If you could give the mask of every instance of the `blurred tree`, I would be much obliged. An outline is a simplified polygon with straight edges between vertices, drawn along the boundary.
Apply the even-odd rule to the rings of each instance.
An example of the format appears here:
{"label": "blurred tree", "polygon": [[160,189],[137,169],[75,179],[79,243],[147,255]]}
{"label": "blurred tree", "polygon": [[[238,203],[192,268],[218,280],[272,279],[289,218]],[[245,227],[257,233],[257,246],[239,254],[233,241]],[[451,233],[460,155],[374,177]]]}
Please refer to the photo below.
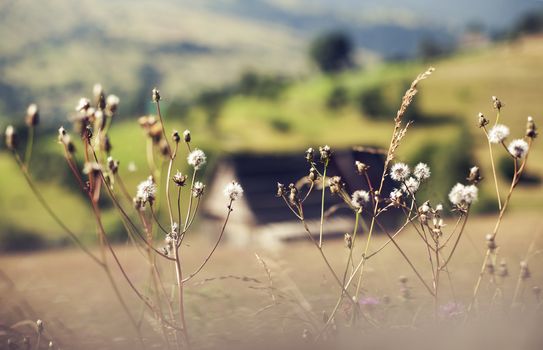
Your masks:
{"label": "blurred tree", "polygon": [[353,66],[352,56],[354,49],[353,43],[347,33],[340,31],[331,31],[316,38],[311,44],[309,53],[312,60],[313,60],[320,70],[326,73],[334,73]]}
{"label": "blurred tree", "polygon": [[534,34],[539,33],[543,31],[543,11],[538,11],[532,12],[527,13],[519,18],[513,29],[513,35],[516,36],[520,34]]}

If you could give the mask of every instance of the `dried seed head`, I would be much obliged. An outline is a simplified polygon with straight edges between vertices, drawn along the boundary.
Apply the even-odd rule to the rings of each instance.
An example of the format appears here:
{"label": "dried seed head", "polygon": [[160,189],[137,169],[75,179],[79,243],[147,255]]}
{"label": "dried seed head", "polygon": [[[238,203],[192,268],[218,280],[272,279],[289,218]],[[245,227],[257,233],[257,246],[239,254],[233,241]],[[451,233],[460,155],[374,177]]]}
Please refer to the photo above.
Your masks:
{"label": "dried seed head", "polygon": [[527,120],[526,131],[526,136],[532,139],[536,138],[537,136],[537,130],[533,117],[529,116],[528,116]]}
{"label": "dried seed head", "polygon": [[507,264],[505,260],[501,260],[500,265],[498,269],[498,275],[503,278],[507,277],[509,275],[508,270]]}
{"label": "dried seed head", "polygon": [[105,101],[105,97],[103,88],[101,84],[95,84],[93,88],[93,94],[95,105],[100,109],[104,109],[106,104]]}
{"label": "dried seed head", "polygon": [[17,147],[18,143],[18,137],[15,129],[12,125],[8,125],[6,128],[5,133],[5,142],[8,149],[13,150]]}
{"label": "dried seed head", "polygon": [[305,153],[305,158],[307,162],[312,163],[314,159],[314,153],[315,153],[314,149],[310,147],[310,148],[307,149]]}
{"label": "dried seed head", "polygon": [[81,98],[80,99],[76,107],[75,108],[76,111],[79,112],[87,111],[90,107],[90,100],[87,98],[83,98],[85,97]]}
{"label": "dried seed head", "polygon": [[499,112],[503,106],[502,102],[495,96],[492,96],[493,108],[498,110]]}
{"label": "dried seed head", "polygon": [[155,86],[152,91],[152,100],[153,102],[157,102],[161,100],[160,92]]}
{"label": "dried seed head", "polygon": [[344,184],[340,176],[334,176],[329,179],[329,184],[330,192],[333,194],[339,193],[344,187]]}
{"label": "dried seed head", "polygon": [[362,175],[363,175],[368,171],[369,167],[369,166],[364,163],[359,161],[355,161],[355,166],[357,174]]}
{"label": "dried seed head", "polygon": [[493,275],[495,271],[495,267],[493,262],[489,260],[488,260],[485,266],[486,271],[489,275]]}
{"label": "dried seed head", "polygon": [[120,98],[115,95],[108,95],[106,99],[106,110],[109,112],[110,116],[113,116],[116,112],[118,108],[119,102],[120,104]]}
{"label": "dried seed head", "polygon": [[525,280],[531,277],[531,273],[529,269],[528,264],[526,261],[521,261],[520,264],[520,278],[523,280]]}
{"label": "dried seed head", "polygon": [[187,158],[188,164],[193,166],[196,170],[200,169],[206,162],[206,156],[204,152],[198,149],[194,149],[188,156]]}
{"label": "dried seed head", "polygon": [[430,178],[431,174],[430,167],[426,164],[421,162],[416,165],[414,169],[413,174],[420,182],[424,181]]}
{"label": "dried seed head", "polygon": [[157,190],[157,186],[154,181],[152,176],[149,176],[149,178],[138,185],[137,189],[136,198],[140,201],[143,207],[148,201],[152,205],[156,197]]}
{"label": "dried seed head", "polygon": [[330,160],[332,152],[330,147],[328,145],[324,145],[326,146],[319,147],[320,157],[321,162],[326,163]]}
{"label": "dried seed head", "polygon": [[510,154],[515,158],[522,158],[525,156],[528,151],[529,147],[528,143],[522,139],[516,139],[512,141],[511,141],[507,148]]}
{"label": "dried seed head", "polygon": [[176,143],[180,142],[180,138],[181,139],[178,131],[176,130],[174,130],[172,134],[172,140]]}
{"label": "dried seed head", "polygon": [[83,173],[86,174],[92,174],[95,176],[99,176],[101,172],[102,168],[100,164],[95,162],[86,162],[84,165],[83,169]]}
{"label": "dried seed head", "polygon": [[401,189],[405,192],[411,195],[415,194],[418,190],[420,185],[420,183],[416,178],[412,177],[410,177],[402,184]]}
{"label": "dried seed head", "polygon": [[345,233],[344,238],[345,244],[348,249],[351,249],[352,247],[352,235],[349,233]]}
{"label": "dried seed head", "polygon": [[410,170],[407,164],[403,163],[395,163],[391,168],[390,173],[390,177],[394,180],[400,182],[406,180],[410,174]]}
{"label": "dried seed head", "polygon": [[443,206],[442,204],[438,204],[437,206],[436,204],[435,211],[437,213],[439,213],[443,211]]}
{"label": "dried seed head", "polygon": [[40,335],[42,333],[44,329],[44,325],[42,320],[40,319],[39,318],[36,322],[37,330]]}
{"label": "dried seed head", "polygon": [[315,170],[312,166],[311,168],[308,175],[308,180],[311,182],[315,181],[315,180],[317,176]]}
{"label": "dried seed head", "polygon": [[510,129],[506,126],[502,124],[497,124],[490,129],[488,133],[488,139],[490,143],[492,143],[497,144],[502,142],[508,137],[510,133]]}
{"label": "dried seed head", "polygon": [[362,210],[366,204],[367,203],[369,202],[370,196],[368,192],[363,190],[354,191],[351,197],[351,205],[358,211]]}
{"label": "dried seed head", "polygon": [[458,183],[451,189],[449,195],[449,199],[453,205],[457,206],[461,206],[470,205],[477,200],[478,194],[478,188],[474,185],[470,185],[466,186],[462,184]]}
{"label": "dried seed head", "polygon": [[112,174],[116,174],[118,171],[119,165],[119,161],[114,159],[110,156],[107,159],[107,161],[108,167]]}
{"label": "dried seed head", "polygon": [[184,142],[189,143],[191,142],[191,134],[190,130],[186,129],[183,133]]}
{"label": "dried seed head", "polygon": [[177,171],[175,175],[173,175],[172,179],[175,184],[180,187],[184,186],[186,182],[187,178],[187,176],[182,174],[180,171]]}
{"label": "dried seed head", "polygon": [[285,192],[284,194],[284,184],[282,184],[278,182],[277,183],[277,190],[276,197],[280,197],[284,196]]}
{"label": "dried seed head", "polygon": [[481,128],[489,124],[489,122],[483,114],[484,113],[479,113],[478,116],[478,127]]}
{"label": "dried seed head", "polygon": [[32,104],[28,106],[26,115],[25,122],[28,127],[33,127],[39,124],[39,112],[38,108],[36,104]]}
{"label": "dried seed head", "polygon": [[292,183],[290,184],[289,185],[289,202],[293,205],[297,205],[298,201],[298,191],[294,184]]}
{"label": "dried seed head", "polygon": [[474,166],[470,168],[470,169],[468,177],[466,179],[472,184],[477,184],[483,179],[480,175],[480,171],[479,167],[475,166]]}
{"label": "dried seed head", "polygon": [[486,240],[488,249],[491,251],[495,250],[497,247],[496,242],[495,244],[495,239],[493,234],[487,234],[485,238]]}
{"label": "dried seed head", "polygon": [[202,183],[198,181],[194,183],[192,189],[192,194],[194,198],[198,198],[202,196],[203,194],[205,189],[205,185]]}
{"label": "dried seed head", "polygon": [[239,183],[235,181],[231,181],[224,189],[224,192],[223,192],[226,197],[233,201],[242,197],[244,192],[243,189]]}

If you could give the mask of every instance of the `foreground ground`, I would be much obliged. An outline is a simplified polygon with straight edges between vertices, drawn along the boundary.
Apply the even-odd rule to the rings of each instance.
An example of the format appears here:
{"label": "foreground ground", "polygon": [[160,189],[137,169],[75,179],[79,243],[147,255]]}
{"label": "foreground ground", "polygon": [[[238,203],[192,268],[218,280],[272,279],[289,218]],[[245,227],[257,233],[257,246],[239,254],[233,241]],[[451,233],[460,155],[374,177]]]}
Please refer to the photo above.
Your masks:
{"label": "foreground ground", "polygon": [[[273,252],[259,246],[236,248],[223,245],[203,272],[187,286],[188,326],[197,347],[212,347],[227,343],[240,343],[270,335],[301,335],[306,325],[299,319],[308,313],[302,307],[310,309],[317,318],[321,318],[322,312],[331,310],[338,295],[337,289],[318,253],[306,240],[286,244],[280,249]],[[87,257],[75,249],[27,254],[4,255],[0,257],[0,326],[26,320],[44,319],[47,338],[52,338],[62,349],[127,349],[136,346],[135,334],[101,270]],[[425,316],[432,303],[410,269],[396,249],[391,245],[369,262],[363,291],[364,297],[377,297],[383,305],[386,295],[391,300],[387,306],[379,305],[374,315],[385,328],[411,324],[423,325]],[[502,255],[509,264],[510,277],[503,281],[500,297],[491,299],[506,309],[510,304],[518,273],[519,261],[525,258],[531,248],[530,265],[532,276],[522,288],[521,298],[526,306],[535,304],[530,288],[543,283],[543,271],[538,251],[543,248],[543,219],[536,214],[515,213],[505,219],[498,241]],[[452,290],[448,285],[443,288],[441,305],[456,300],[467,304],[477,276],[484,250],[484,235],[492,229],[494,219],[489,216],[472,220],[451,267]],[[163,348],[160,337],[154,329],[154,322],[128,290],[120,275],[116,274],[132,313],[142,320],[142,329],[148,348]],[[148,267],[137,250],[127,247],[118,247],[120,258],[128,267],[128,273],[141,287],[146,283]],[[412,231],[406,231],[399,240],[415,263],[429,279],[430,272],[425,266],[427,257],[421,243]],[[184,249],[184,262],[188,272],[198,265],[210,244],[209,239],[194,239]],[[333,266],[341,270],[348,255],[342,240],[331,240],[325,244],[325,251]],[[267,307],[271,302],[269,286],[265,271],[255,257],[255,253],[259,254],[270,267],[276,294],[284,295],[275,306]],[[413,298],[410,306],[401,301],[398,279],[400,275],[408,276]],[[482,287],[482,301],[496,291],[484,280]],[[377,248],[384,241],[384,237],[377,237],[372,246]],[[0,328],[1,349],[5,346],[6,336]],[[21,326],[20,331],[32,334],[30,326]],[[174,272],[167,268],[163,269],[164,274],[170,275]],[[343,317],[343,311],[338,314],[338,319]]]}

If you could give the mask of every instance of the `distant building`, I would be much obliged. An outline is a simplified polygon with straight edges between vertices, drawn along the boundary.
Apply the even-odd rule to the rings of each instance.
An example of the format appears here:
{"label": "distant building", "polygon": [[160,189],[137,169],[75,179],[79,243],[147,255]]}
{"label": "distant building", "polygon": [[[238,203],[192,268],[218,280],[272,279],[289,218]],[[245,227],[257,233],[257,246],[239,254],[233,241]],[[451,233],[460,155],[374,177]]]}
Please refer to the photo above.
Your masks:
{"label": "distant building", "polygon": [[458,45],[461,50],[468,50],[481,49],[490,46],[491,42],[490,37],[486,34],[482,32],[470,32],[466,32],[460,37]]}
{"label": "distant building", "polygon": [[[289,183],[295,183],[302,188],[301,192],[305,194],[308,187],[303,184],[309,172],[309,166],[302,153],[258,155],[245,153],[232,155],[219,159],[211,175],[202,209],[204,215],[213,226],[221,224],[226,214],[226,200],[223,194],[223,189],[230,180],[235,179],[243,186],[245,192],[241,200],[235,202],[234,212],[228,224],[226,234],[227,239],[237,244],[244,244],[254,241],[262,241],[273,242],[303,238],[307,236],[302,224],[288,208],[282,199],[276,197],[277,182],[283,183],[287,188]],[[328,170],[328,176],[341,176],[349,194],[358,189],[369,190],[365,178],[356,173],[354,163],[358,160],[370,166],[368,173],[373,186],[379,186],[385,157],[384,151],[375,149],[346,149],[334,151]],[[352,232],[354,223],[353,213],[338,196],[333,196],[327,188],[325,195],[325,210],[335,209],[333,215],[326,219],[324,229],[326,235],[342,235],[346,232]],[[304,203],[304,214],[312,232],[318,235],[321,209],[321,189],[315,189]],[[394,210],[382,215],[380,222],[389,227],[394,227],[397,221],[398,213]],[[382,193],[389,194],[393,187],[387,176]]]}

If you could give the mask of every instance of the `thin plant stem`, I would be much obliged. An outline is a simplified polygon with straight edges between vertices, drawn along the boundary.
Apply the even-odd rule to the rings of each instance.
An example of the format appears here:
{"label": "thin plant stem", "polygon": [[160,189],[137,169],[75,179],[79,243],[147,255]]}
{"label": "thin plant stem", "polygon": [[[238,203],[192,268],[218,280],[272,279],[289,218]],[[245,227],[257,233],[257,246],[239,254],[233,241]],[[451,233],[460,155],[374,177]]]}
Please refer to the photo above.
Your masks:
{"label": "thin plant stem", "polygon": [[322,178],[322,186],[321,207],[321,213],[319,231],[319,240],[318,244],[319,248],[322,248],[323,233],[324,219],[325,196],[326,186],[326,176],[328,164],[329,160],[326,160],[324,164],[324,168]]}
{"label": "thin plant stem", "polygon": [[34,126],[29,126],[29,134],[27,138],[27,143],[25,153],[24,163],[27,168],[28,168],[30,163],[33,147],[34,140],[35,128]]}

